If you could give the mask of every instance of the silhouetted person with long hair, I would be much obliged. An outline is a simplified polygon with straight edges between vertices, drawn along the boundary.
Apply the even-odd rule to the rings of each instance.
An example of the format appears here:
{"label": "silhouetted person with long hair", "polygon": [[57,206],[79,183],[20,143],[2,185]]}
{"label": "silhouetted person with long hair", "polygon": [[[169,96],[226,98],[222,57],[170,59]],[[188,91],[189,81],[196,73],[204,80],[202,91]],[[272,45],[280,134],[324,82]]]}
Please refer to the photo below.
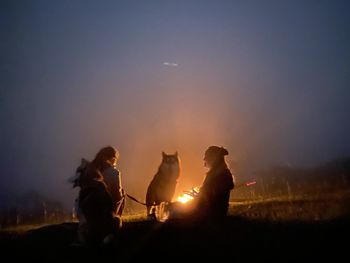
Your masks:
{"label": "silhouetted person with long hair", "polygon": [[79,216],[79,240],[84,243],[92,243],[107,242],[113,239],[121,225],[121,216],[124,204],[124,192],[121,185],[120,173],[115,166],[119,157],[119,152],[114,148],[110,146],[101,149],[96,155],[93,161],[89,163],[88,161],[82,159],[82,164],[77,170],[79,175],[74,182],[74,186],[80,186],[78,201]]}

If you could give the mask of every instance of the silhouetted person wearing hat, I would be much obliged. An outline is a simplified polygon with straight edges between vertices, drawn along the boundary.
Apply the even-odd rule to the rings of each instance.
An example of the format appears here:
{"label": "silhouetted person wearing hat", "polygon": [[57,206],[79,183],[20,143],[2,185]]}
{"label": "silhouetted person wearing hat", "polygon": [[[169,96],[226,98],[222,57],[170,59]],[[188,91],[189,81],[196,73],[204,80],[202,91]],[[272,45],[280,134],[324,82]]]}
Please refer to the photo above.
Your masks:
{"label": "silhouetted person wearing hat", "polygon": [[206,151],[204,157],[204,165],[209,169],[201,186],[198,194],[195,195],[193,200],[185,204],[178,202],[171,203],[169,210],[169,219],[186,219],[192,221],[192,219],[196,220],[213,221],[224,218],[227,214],[229,205],[230,192],[234,187],[234,182],[232,174],[225,160],[225,156],[229,154],[225,148],[216,146],[210,146]]}
{"label": "silhouetted person wearing hat", "polygon": [[225,156],[229,154],[225,148],[216,146],[210,146],[206,151],[204,157],[204,165],[209,169],[203,182],[197,198],[196,212],[198,216],[210,219],[217,219],[226,216],[229,204],[230,192],[234,187],[234,183],[232,174],[225,160]]}

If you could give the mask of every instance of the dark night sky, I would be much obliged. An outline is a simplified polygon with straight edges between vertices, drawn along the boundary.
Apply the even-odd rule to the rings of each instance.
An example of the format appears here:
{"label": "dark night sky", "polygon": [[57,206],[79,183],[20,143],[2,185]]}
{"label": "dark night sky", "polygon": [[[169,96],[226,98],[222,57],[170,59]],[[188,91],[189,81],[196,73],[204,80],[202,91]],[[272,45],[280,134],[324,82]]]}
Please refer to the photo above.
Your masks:
{"label": "dark night sky", "polygon": [[[10,193],[36,189],[70,204],[76,194],[65,181],[73,174],[82,156],[91,160],[99,148],[109,144],[119,148],[121,155],[120,166],[126,190],[143,199],[147,186],[161,161],[161,151],[172,152],[178,151],[182,160],[183,173],[179,189],[199,184],[205,172],[202,162],[203,151],[211,144],[224,145],[230,151],[229,160],[248,164],[252,167],[260,167],[273,164],[312,165],[334,158],[350,154],[350,102],[350,1],[216,1],[1,1],[0,94],[1,191]],[[166,61],[179,66],[163,65]]]}

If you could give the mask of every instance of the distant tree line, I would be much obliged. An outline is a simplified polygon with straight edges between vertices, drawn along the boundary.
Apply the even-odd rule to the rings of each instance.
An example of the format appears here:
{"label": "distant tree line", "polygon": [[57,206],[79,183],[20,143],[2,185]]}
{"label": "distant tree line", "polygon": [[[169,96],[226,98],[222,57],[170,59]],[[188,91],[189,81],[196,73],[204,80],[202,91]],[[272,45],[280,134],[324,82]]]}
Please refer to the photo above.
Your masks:
{"label": "distant tree line", "polygon": [[26,224],[39,224],[61,222],[69,217],[67,212],[61,202],[47,198],[35,191],[31,191],[19,196],[11,198],[7,198],[6,203],[0,207],[0,227],[3,228],[19,225]]}

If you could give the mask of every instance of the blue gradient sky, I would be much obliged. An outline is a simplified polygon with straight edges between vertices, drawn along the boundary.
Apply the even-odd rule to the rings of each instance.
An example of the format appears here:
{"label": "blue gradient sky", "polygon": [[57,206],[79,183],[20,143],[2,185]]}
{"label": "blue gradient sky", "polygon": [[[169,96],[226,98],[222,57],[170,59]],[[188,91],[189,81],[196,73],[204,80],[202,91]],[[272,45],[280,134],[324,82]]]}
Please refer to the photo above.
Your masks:
{"label": "blue gradient sky", "polygon": [[[247,164],[251,167],[261,167],[273,164],[310,165],[341,156],[350,155],[349,123],[350,97],[350,1],[279,1],[1,1],[1,82],[0,93],[1,191],[18,192],[33,188],[41,190],[63,200],[69,204],[75,195],[65,180],[72,175],[81,157],[91,159],[101,147],[110,144],[118,148],[121,154],[120,167],[126,189],[143,199],[147,186],[161,161],[161,151],[172,152],[178,151],[182,160],[183,174],[179,189],[199,184],[205,172],[202,162],[203,152],[211,144],[226,146],[230,152],[229,161]],[[164,66],[164,62],[178,63],[178,67]]]}

